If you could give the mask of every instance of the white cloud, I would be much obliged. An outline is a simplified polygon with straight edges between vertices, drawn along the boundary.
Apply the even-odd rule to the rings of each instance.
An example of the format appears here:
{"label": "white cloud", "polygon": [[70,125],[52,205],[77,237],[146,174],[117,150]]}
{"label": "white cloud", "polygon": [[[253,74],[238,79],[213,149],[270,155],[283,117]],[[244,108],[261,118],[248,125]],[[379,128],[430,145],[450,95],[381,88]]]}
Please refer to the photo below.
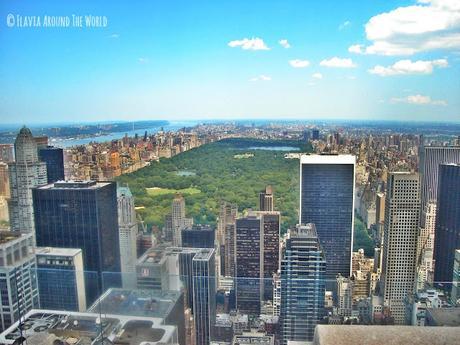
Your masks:
{"label": "white cloud", "polygon": [[304,68],[309,66],[310,64],[311,63],[307,60],[293,59],[295,60],[290,60],[289,63],[292,67],[297,68]]}
{"label": "white cloud", "polygon": [[320,73],[316,73],[312,74],[312,77],[316,79],[322,79],[323,77],[324,76]]}
{"label": "white cloud", "polygon": [[112,33],[114,34],[109,35],[110,38],[117,39],[121,36],[120,35],[116,33]]}
{"label": "white cloud", "polygon": [[138,57],[138,62],[142,64],[148,63],[149,61],[149,59],[145,57],[140,57],[139,59]]}
{"label": "white cloud", "polygon": [[418,94],[414,95],[410,95],[406,97],[402,98],[392,98],[390,101],[393,103],[405,103],[419,105],[435,105],[446,106],[447,104],[448,103],[444,100],[432,100],[430,96],[426,96]]}
{"label": "white cloud", "polygon": [[411,60],[401,60],[397,62],[390,66],[385,67],[380,65],[376,65],[371,69],[368,70],[369,73],[378,75],[383,77],[388,76],[398,75],[417,74],[432,74],[434,67],[440,68],[444,68],[448,66],[448,61],[445,59],[438,59],[429,61],[420,60],[412,62]]}
{"label": "white cloud", "polygon": [[287,39],[281,39],[281,41],[280,39],[278,43],[282,46],[282,47],[287,49],[291,47],[291,46]]}
{"label": "white cloud", "polygon": [[339,30],[342,30],[352,24],[351,23],[351,22],[347,20],[348,21],[346,21],[339,25]]}
{"label": "white cloud", "polygon": [[234,40],[229,42],[228,45],[229,46],[233,48],[237,47],[241,47],[241,49],[246,50],[268,50],[270,49],[261,38],[255,38],[247,39],[249,38],[245,38],[241,40]]}
{"label": "white cloud", "polygon": [[352,68],[356,67],[356,66],[350,58],[344,58],[332,57],[334,58],[322,60],[320,63],[320,66],[338,68]]}
{"label": "white cloud", "polygon": [[420,52],[442,49],[453,49],[460,48],[460,1],[456,0],[419,0],[418,4],[409,6],[399,7],[391,11],[379,14],[371,18],[365,26],[366,36],[371,43],[369,46],[357,49],[356,45],[349,48],[349,50],[354,47],[352,52],[357,53],[388,55],[411,55]]}
{"label": "white cloud", "polygon": [[261,81],[270,81],[271,79],[271,77],[266,75],[260,75],[255,77],[254,77],[248,80],[252,82]]}
{"label": "white cloud", "polygon": [[348,52],[352,53],[361,54],[363,53],[363,45],[359,44],[354,44],[356,45],[352,45],[348,48]]}

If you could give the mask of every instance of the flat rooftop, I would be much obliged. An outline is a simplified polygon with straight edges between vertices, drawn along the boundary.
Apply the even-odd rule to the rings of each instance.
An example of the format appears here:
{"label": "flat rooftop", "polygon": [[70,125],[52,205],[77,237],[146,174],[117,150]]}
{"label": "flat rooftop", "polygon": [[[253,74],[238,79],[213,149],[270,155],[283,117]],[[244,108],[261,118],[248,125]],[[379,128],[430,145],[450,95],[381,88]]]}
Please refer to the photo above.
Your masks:
{"label": "flat rooftop", "polygon": [[60,189],[97,189],[109,185],[114,182],[107,182],[87,180],[83,181],[79,181],[75,180],[76,181],[69,180],[71,181],[60,181],[37,187],[36,189],[42,190],[53,189],[53,190]]}
{"label": "flat rooftop", "polygon": [[141,316],[146,317],[163,319],[167,318],[181,297],[181,293],[177,291],[138,290],[128,290],[112,288],[108,290],[101,296],[100,301],[96,301],[87,311],[97,313],[101,311],[104,313],[119,315]]}
{"label": "flat rooftop", "polygon": [[214,249],[210,248],[202,248],[204,249],[200,249],[193,258],[194,262],[196,260],[209,260],[213,254],[214,253]]}
{"label": "flat rooftop", "polygon": [[[100,344],[101,334],[112,344],[135,345],[141,345],[147,343],[152,345],[170,343],[177,343],[177,330],[175,326],[163,325],[158,324],[159,320],[152,318],[143,318],[132,316],[127,316],[104,314],[101,319],[97,313],[83,313],[46,310],[30,310],[23,319],[22,334],[28,345],[54,345],[58,343],[89,345]],[[0,344],[13,345],[21,336],[18,321],[16,323],[0,334]]]}
{"label": "flat rooftop", "polygon": [[447,308],[429,308],[426,310],[427,314],[427,317],[435,322],[437,326],[453,326],[460,327],[460,307],[451,307]]}

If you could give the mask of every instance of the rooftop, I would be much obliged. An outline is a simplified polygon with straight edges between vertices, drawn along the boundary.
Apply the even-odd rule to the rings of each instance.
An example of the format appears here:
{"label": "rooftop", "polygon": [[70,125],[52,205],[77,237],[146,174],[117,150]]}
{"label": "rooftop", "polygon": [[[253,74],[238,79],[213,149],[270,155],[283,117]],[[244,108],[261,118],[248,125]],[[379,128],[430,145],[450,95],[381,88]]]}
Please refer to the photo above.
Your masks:
{"label": "rooftop", "polygon": [[59,181],[38,187],[36,188],[41,190],[48,189],[95,189],[103,187],[109,185],[114,182],[106,182],[87,180],[84,181],[80,180],[71,180],[67,181]]}
{"label": "rooftop", "polygon": [[431,321],[428,322],[431,324],[434,322],[433,326],[451,326],[460,327],[460,307],[451,307],[449,308],[429,308],[426,310],[427,314],[427,318]]}
{"label": "rooftop", "polygon": [[356,164],[356,159],[355,155],[343,154],[321,155],[317,154],[302,154],[300,158],[300,163],[303,164]]}
{"label": "rooftop", "polygon": [[[53,345],[59,343],[89,345],[100,344],[100,339],[101,332],[108,341],[113,344],[140,345],[146,342],[152,345],[163,343],[172,343],[177,342],[177,330],[175,326],[159,325],[157,319],[104,314],[102,320],[97,313],[83,313],[46,310],[32,310],[26,314],[23,322],[22,333],[28,345]],[[13,344],[20,338],[19,323],[17,322],[0,335],[0,343],[8,345]]]}
{"label": "rooftop", "polygon": [[144,316],[151,318],[155,318],[166,319],[180,299],[181,293],[177,291],[138,290],[108,289],[101,297],[100,302],[96,301],[87,311],[98,313],[100,310],[104,313],[119,315]]}
{"label": "rooftop", "polygon": [[21,237],[22,234],[20,233],[9,231],[0,231],[0,244],[4,244],[15,240]]}
{"label": "rooftop", "polygon": [[36,255],[58,256],[75,256],[82,252],[82,250],[78,248],[66,248],[46,247],[36,247],[35,252]]}

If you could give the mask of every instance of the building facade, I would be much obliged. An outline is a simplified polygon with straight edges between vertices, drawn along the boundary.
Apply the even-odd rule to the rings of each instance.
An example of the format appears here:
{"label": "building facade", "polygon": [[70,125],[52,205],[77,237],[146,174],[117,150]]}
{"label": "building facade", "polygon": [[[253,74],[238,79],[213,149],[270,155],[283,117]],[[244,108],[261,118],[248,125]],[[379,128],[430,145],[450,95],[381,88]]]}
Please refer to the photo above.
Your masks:
{"label": "building facade", "polygon": [[51,146],[47,146],[38,149],[39,160],[46,163],[47,171],[47,182],[51,183],[64,180],[65,179],[64,168],[64,158],[63,149],[61,148]]}
{"label": "building facade", "polygon": [[315,223],[317,233],[327,261],[326,276],[329,283],[328,289],[335,289],[335,278],[339,274],[345,277],[349,277],[351,273],[351,259],[353,243],[355,178],[355,157],[351,155],[302,155],[300,161],[300,224]]}
{"label": "building facade", "polygon": [[389,175],[387,188],[384,232],[382,277],[384,304],[388,307],[394,320],[395,324],[405,324],[405,308],[404,301],[406,297],[414,292],[415,286],[415,280],[418,234],[418,229],[420,210],[420,190],[419,175],[406,172],[396,172]]}
{"label": "building facade", "polygon": [[87,305],[91,305],[97,296],[110,287],[119,287],[121,283],[120,270],[120,254],[116,186],[115,182],[102,182],[88,181],[70,182],[58,182],[33,189],[33,196],[37,245],[45,247],[78,248],[82,249],[85,277]]}

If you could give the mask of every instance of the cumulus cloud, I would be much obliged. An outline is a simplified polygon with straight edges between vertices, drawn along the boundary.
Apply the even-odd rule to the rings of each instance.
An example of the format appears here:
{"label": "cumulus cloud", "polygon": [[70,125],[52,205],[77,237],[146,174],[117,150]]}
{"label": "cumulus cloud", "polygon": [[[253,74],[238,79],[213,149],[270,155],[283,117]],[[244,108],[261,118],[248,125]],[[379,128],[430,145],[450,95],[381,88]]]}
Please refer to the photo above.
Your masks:
{"label": "cumulus cloud", "polygon": [[430,96],[426,96],[418,94],[414,95],[410,95],[406,97],[402,98],[392,98],[391,101],[393,103],[405,103],[419,105],[433,105],[446,106],[447,104],[448,103],[444,100],[432,100]]}
{"label": "cumulus cloud", "polygon": [[453,49],[460,48],[460,1],[456,0],[420,0],[415,5],[399,7],[391,11],[379,14],[371,18],[365,26],[366,37],[371,43],[368,47],[363,47],[356,45],[351,46],[348,50],[354,53],[389,55],[411,55],[420,52],[442,49]]}
{"label": "cumulus cloud", "polygon": [[362,54],[363,52],[363,45],[359,44],[357,44],[350,46],[348,49],[348,51],[351,53]]}
{"label": "cumulus cloud", "polygon": [[261,81],[270,81],[271,79],[271,77],[266,75],[260,75],[255,77],[254,77],[248,80],[252,82]]}
{"label": "cumulus cloud", "polygon": [[313,75],[312,73],[312,78],[318,79],[322,79],[323,77],[324,76],[320,73],[314,73]]}
{"label": "cumulus cloud", "polygon": [[356,66],[350,58],[345,58],[333,57],[333,58],[322,60],[319,65],[326,67],[341,68],[352,68],[356,67]]}
{"label": "cumulus cloud", "polygon": [[448,66],[448,61],[446,59],[428,60],[418,60],[413,62],[410,60],[401,60],[397,62],[392,65],[386,67],[379,65],[374,66],[373,68],[368,70],[369,73],[381,76],[383,77],[388,76],[398,75],[417,74],[432,74],[434,67],[440,68],[444,68]]}
{"label": "cumulus cloud", "polygon": [[297,68],[304,68],[309,66],[310,64],[311,63],[307,60],[293,59],[295,60],[290,60],[289,63],[292,67]]}
{"label": "cumulus cloud", "polygon": [[234,40],[229,42],[227,46],[234,48],[239,47],[244,50],[268,50],[270,49],[261,38],[252,38],[251,39],[245,38],[241,40]]}
{"label": "cumulus cloud", "polygon": [[283,48],[287,49],[291,47],[291,46],[287,39],[282,39],[278,42]]}
{"label": "cumulus cloud", "polygon": [[351,23],[350,21],[346,20],[346,21],[339,25],[339,30],[342,30],[349,26]]}

